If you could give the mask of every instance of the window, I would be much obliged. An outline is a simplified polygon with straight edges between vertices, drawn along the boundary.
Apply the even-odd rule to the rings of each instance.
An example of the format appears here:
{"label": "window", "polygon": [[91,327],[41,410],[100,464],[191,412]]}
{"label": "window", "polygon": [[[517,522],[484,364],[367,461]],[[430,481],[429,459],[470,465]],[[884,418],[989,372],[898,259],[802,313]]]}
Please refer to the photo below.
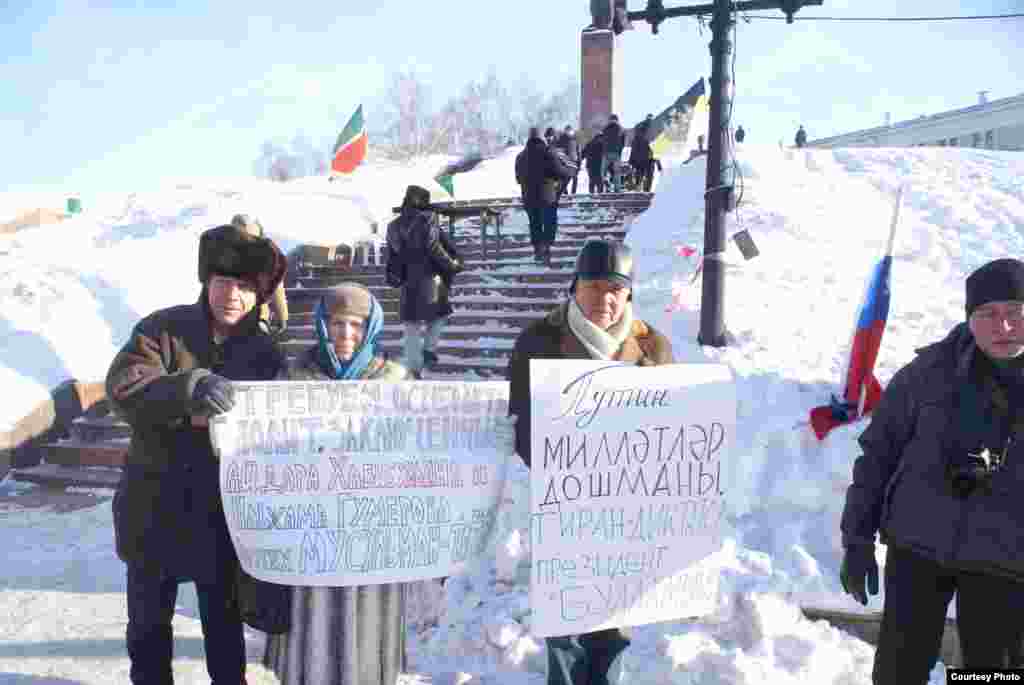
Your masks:
{"label": "window", "polygon": [[985,134],[985,147],[988,149],[994,149],[994,130],[988,130]]}
{"label": "window", "polygon": [[982,135],[979,131],[972,134],[972,141],[971,146],[974,148],[980,148],[982,143]]}

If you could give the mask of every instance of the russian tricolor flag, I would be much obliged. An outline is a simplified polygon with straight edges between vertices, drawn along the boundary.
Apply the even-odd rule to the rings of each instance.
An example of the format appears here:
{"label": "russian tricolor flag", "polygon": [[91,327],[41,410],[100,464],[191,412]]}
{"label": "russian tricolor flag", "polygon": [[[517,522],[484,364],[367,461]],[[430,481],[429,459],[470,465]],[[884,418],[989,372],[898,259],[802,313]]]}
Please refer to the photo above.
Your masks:
{"label": "russian tricolor flag", "polygon": [[857,317],[850,347],[850,354],[843,376],[844,387],[842,397],[833,396],[829,405],[813,408],[810,414],[810,422],[819,440],[823,439],[832,428],[855,420],[871,412],[881,397],[882,387],[873,373],[886,323],[890,304],[890,285],[893,248],[903,190],[901,185],[897,192],[892,223],[885,253],[872,269]]}

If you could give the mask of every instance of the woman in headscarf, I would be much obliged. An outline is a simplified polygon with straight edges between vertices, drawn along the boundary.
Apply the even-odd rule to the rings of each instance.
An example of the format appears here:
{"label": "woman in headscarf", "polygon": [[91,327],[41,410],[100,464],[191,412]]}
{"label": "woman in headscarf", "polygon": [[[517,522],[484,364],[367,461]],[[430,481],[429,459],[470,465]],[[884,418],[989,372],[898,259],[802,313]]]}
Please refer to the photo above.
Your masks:
{"label": "woman in headscarf", "polygon": [[[269,636],[263,664],[275,672],[282,685],[394,685],[405,664],[403,612],[404,599],[402,583],[358,586],[316,587],[297,586],[293,589],[290,629],[286,634]],[[314,315],[317,343],[302,353],[287,366],[280,379],[310,381],[341,380],[371,380],[389,382],[405,380],[409,374],[403,366],[377,356],[376,347],[383,325],[383,311],[375,297],[360,284],[347,282],[337,285],[321,298]]]}

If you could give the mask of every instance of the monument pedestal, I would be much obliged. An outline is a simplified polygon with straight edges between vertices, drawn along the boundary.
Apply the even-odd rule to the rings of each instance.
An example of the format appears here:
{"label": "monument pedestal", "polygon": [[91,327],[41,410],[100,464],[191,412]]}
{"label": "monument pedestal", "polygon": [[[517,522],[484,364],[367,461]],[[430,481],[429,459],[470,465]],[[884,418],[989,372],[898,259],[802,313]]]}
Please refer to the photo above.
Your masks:
{"label": "monument pedestal", "polygon": [[604,127],[611,113],[621,113],[622,96],[620,84],[621,64],[620,46],[617,45],[618,39],[611,30],[595,30],[591,29],[581,32],[581,114],[578,137],[582,146]]}

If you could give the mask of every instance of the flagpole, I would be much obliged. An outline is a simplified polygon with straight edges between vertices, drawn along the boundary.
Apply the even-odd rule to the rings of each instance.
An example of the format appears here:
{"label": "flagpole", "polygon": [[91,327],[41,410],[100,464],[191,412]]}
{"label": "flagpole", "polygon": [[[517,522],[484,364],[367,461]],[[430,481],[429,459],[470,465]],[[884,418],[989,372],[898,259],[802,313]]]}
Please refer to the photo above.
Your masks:
{"label": "flagpole", "polygon": [[[893,213],[886,248],[883,257],[892,257],[893,253],[895,236],[898,224],[904,186],[902,183],[898,187],[895,195]],[[857,412],[857,418],[862,417],[867,395],[868,379],[864,379],[862,383]]]}

